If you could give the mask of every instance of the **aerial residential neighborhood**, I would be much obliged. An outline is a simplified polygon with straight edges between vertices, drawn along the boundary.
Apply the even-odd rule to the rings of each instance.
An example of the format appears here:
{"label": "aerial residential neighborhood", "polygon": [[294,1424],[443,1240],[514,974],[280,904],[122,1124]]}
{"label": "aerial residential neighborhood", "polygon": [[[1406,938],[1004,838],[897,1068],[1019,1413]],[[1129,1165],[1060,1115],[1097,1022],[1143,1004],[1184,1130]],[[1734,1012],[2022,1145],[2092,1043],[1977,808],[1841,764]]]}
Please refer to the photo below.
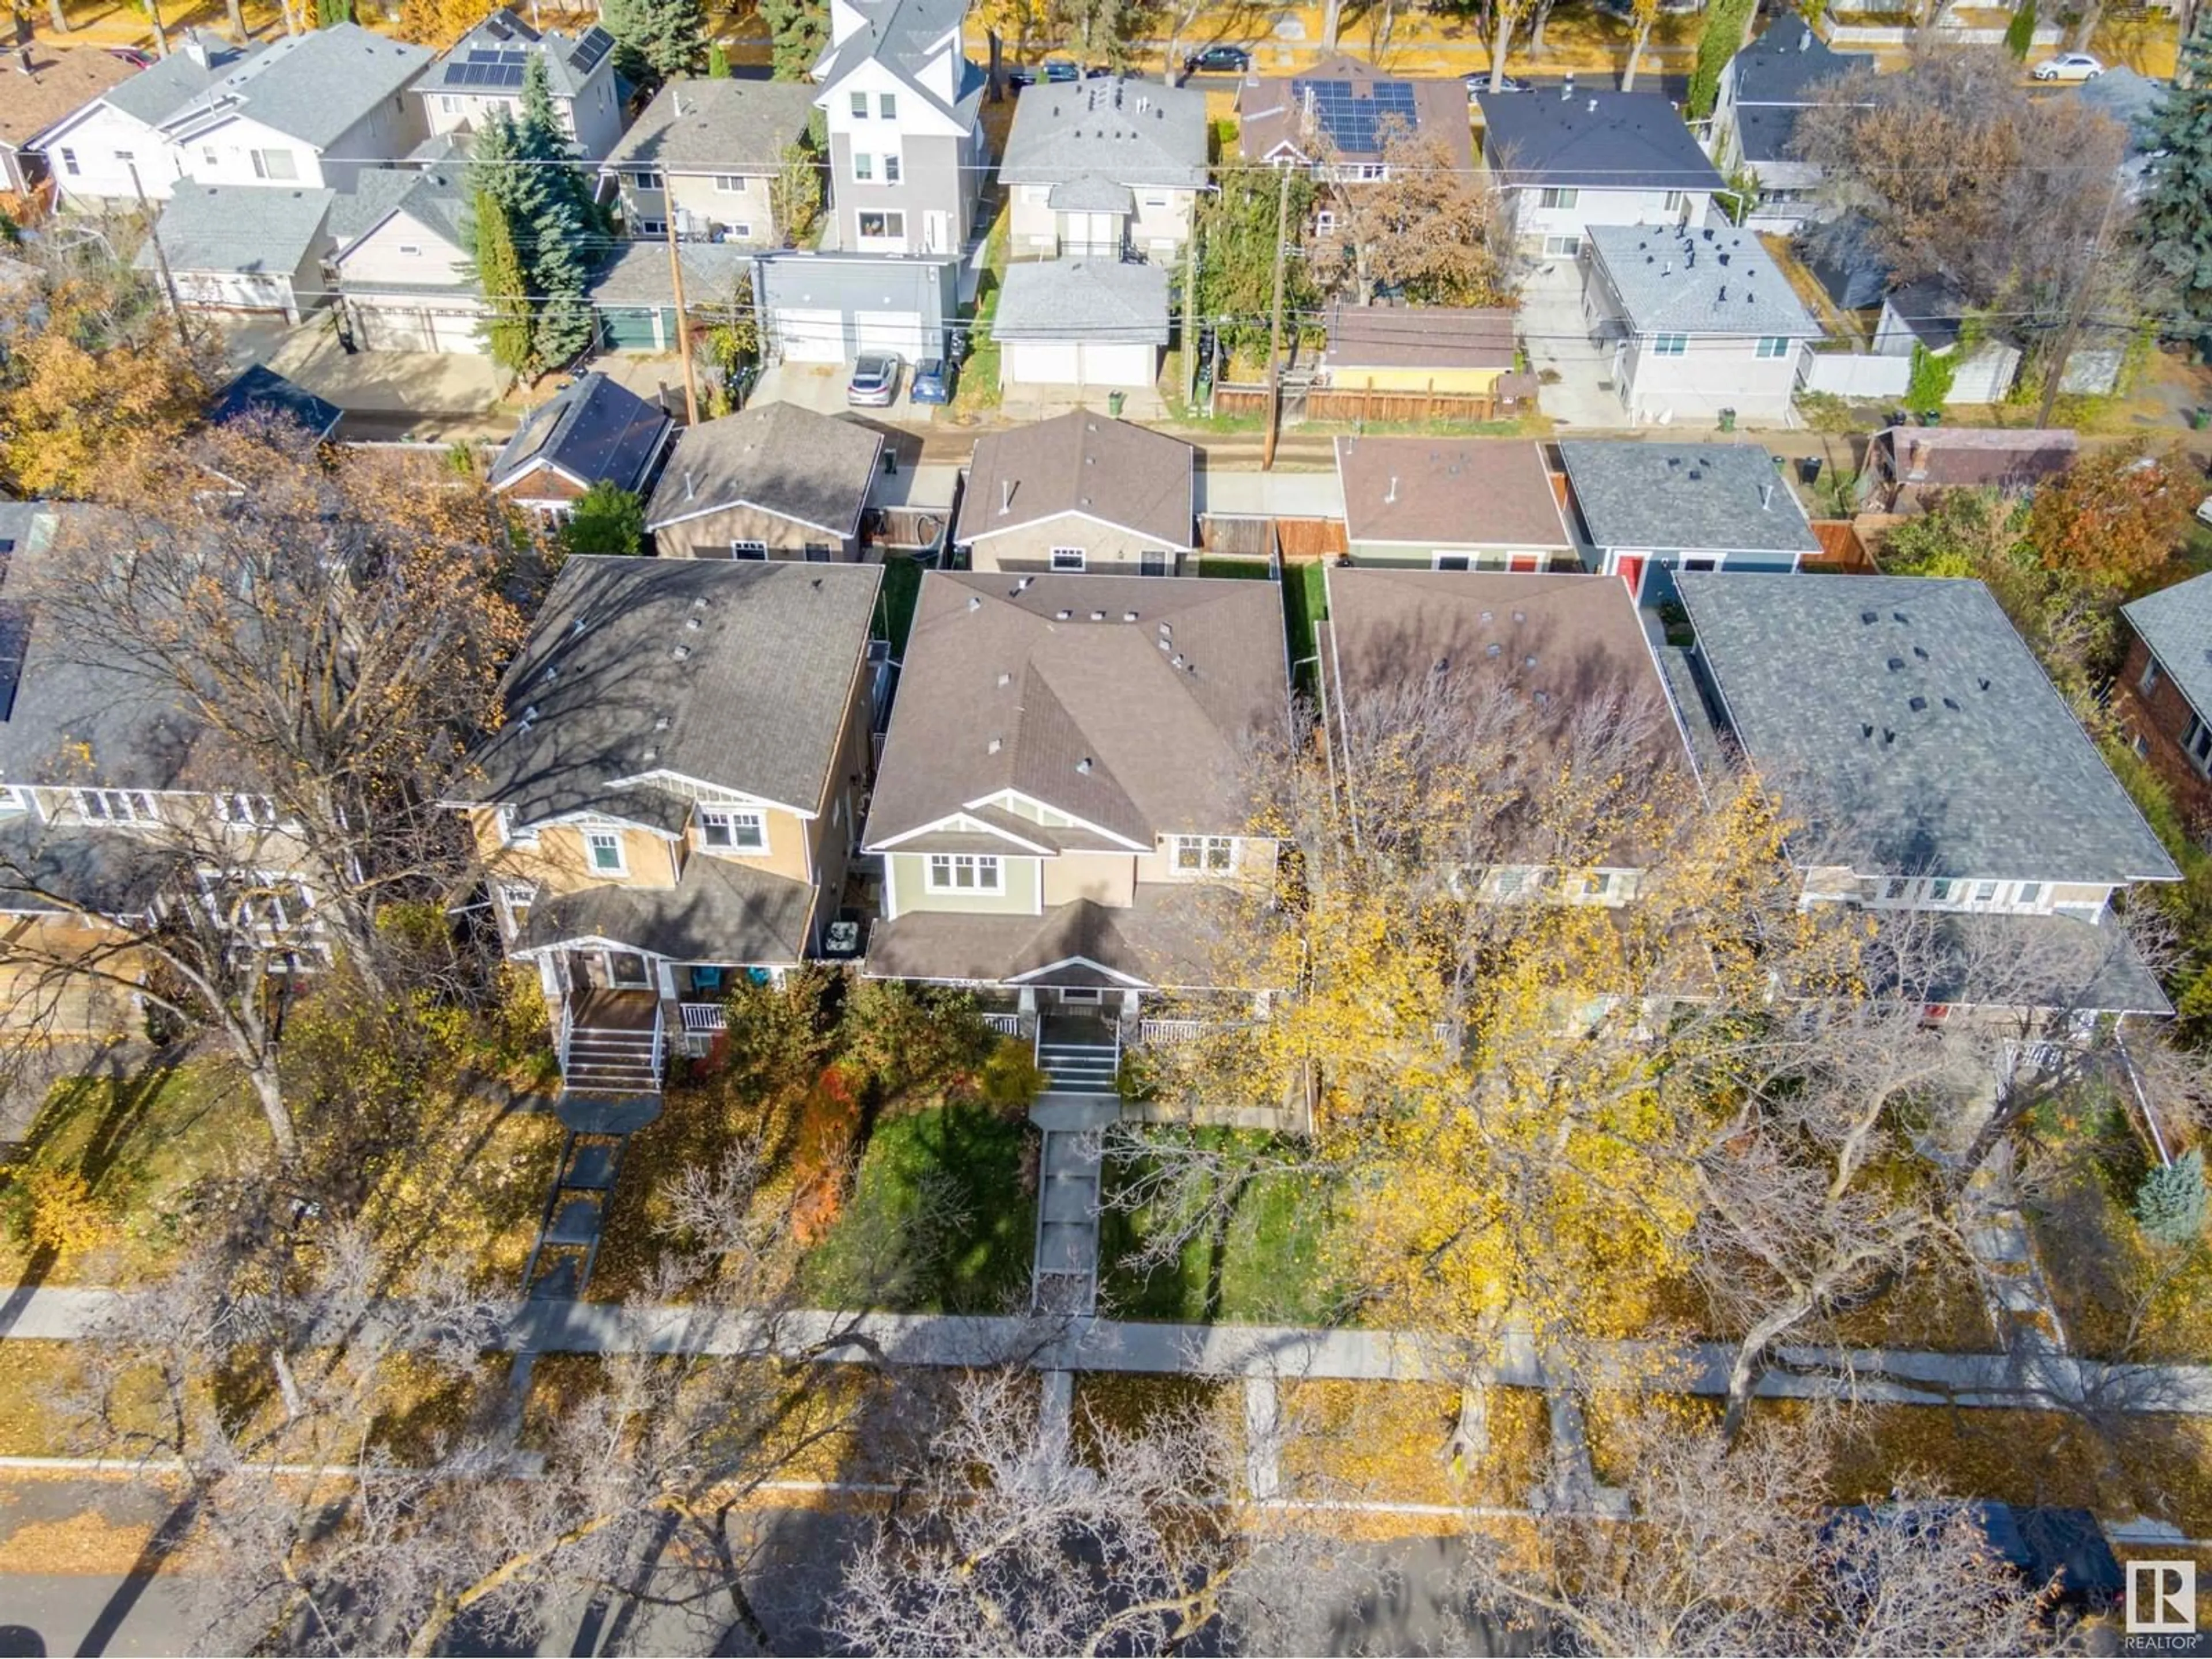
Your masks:
{"label": "aerial residential neighborhood", "polygon": [[2212,22],[2192,8],[1580,0],[1456,9],[809,0],[49,3],[0,47],[0,1653],[2054,1654],[2197,1651],[2212,1502]]}

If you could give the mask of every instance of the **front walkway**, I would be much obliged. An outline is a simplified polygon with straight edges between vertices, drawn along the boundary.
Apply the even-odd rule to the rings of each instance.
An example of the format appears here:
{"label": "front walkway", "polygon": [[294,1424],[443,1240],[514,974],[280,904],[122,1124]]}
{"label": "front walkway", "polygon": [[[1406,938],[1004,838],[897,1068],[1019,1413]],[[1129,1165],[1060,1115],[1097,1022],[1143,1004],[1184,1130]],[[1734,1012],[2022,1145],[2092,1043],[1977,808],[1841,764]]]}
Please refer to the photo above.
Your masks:
{"label": "front walkway", "polygon": [[1033,1315],[1092,1316],[1096,1310],[1099,1239],[1098,1211],[1101,1175],[1100,1132],[1121,1117],[1121,1102],[1116,1096],[1048,1092],[1034,1103],[1029,1115],[1044,1133],[1040,1158],[1038,1210],[1031,1310]]}

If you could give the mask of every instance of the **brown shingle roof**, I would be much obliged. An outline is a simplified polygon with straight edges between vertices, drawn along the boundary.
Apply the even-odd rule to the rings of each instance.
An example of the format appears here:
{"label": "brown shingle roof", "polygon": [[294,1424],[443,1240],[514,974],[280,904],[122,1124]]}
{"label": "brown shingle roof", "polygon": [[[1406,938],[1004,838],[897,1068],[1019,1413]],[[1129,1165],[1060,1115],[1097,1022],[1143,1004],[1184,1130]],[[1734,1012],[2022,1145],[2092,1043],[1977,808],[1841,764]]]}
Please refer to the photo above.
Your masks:
{"label": "brown shingle roof", "polygon": [[1188,549],[1193,544],[1194,451],[1188,443],[1121,421],[1079,410],[982,438],[975,445],[954,540],[969,543],[1069,513],[1080,513],[1156,540],[1169,549]]}
{"label": "brown shingle roof", "polygon": [[30,73],[21,73],[13,53],[0,58],[0,145],[20,144],[94,100],[136,72],[133,67],[101,49],[82,47],[57,52],[41,42],[29,47]]}
{"label": "brown shingle roof", "polygon": [[1334,441],[1350,540],[1438,545],[1571,550],[1573,544],[1538,444],[1525,439],[1460,439],[1409,437],[1340,437]]}
{"label": "brown shingle roof", "polygon": [[1347,307],[1339,305],[1329,313],[1324,365],[1334,368],[1389,367],[1511,369],[1514,365],[1516,313],[1511,308]]}
{"label": "brown shingle roof", "polygon": [[[1239,757],[1249,735],[1282,720],[1287,701],[1283,615],[1275,583],[1214,579],[929,572],[924,578],[866,836],[871,848],[940,821],[973,802],[1009,788],[1147,848],[1165,833],[1234,830],[1243,821]],[[1044,845],[1076,834],[1006,818],[1010,830]],[[969,814],[988,823],[1001,821],[991,808]]]}
{"label": "brown shingle roof", "polygon": [[[1248,76],[1238,88],[1236,107],[1240,118],[1239,152],[1246,161],[1265,160],[1284,144],[1310,160],[1304,118],[1294,88],[1295,82],[1334,81],[1350,83],[1357,92],[1378,82],[1405,82],[1412,87],[1416,137],[1440,138],[1450,150],[1455,166],[1472,171],[1474,153],[1466,91],[1462,80],[1398,76],[1348,55],[1338,54],[1288,76]],[[1380,151],[1341,149],[1346,159],[1376,159]]]}

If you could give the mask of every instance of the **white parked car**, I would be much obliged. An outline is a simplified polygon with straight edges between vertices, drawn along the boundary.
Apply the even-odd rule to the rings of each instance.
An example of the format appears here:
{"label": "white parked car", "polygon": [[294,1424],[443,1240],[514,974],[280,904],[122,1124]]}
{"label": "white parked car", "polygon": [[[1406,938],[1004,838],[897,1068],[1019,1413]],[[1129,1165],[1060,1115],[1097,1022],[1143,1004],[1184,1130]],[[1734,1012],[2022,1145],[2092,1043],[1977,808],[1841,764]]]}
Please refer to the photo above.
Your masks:
{"label": "white parked car", "polygon": [[2195,510],[2195,516],[2199,521],[2212,527],[2212,495],[2209,495],[2199,502]]}
{"label": "white parked car", "polygon": [[2046,82],[2065,81],[2086,82],[2104,74],[2106,66],[2096,57],[2086,52],[2067,52],[2039,64],[2031,71],[2033,81]]}

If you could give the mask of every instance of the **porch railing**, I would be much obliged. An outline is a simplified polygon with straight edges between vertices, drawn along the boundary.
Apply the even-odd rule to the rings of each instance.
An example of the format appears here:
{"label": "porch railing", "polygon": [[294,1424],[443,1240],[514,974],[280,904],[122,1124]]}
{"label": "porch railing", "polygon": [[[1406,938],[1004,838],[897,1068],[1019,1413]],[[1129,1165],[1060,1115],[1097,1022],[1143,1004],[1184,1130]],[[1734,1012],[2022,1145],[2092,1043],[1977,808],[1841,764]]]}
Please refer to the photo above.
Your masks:
{"label": "porch railing", "polygon": [[655,1080],[654,1088],[658,1091],[665,1061],[665,1017],[659,1004],[656,1003],[653,1034],[651,1060],[652,1075]]}
{"label": "porch railing", "polygon": [[996,1032],[1005,1036],[1018,1037],[1027,1034],[1026,1017],[1018,1013],[1006,1013],[987,1012],[981,1016],[985,1024]]}
{"label": "porch railing", "polygon": [[1136,1024],[1135,1042],[1140,1046],[1158,1043],[1189,1042],[1199,1040],[1206,1030],[1206,1022],[1190,1018],[1141,1018]]}
{"label": "porch railing", "polygon": [[712,1033],[725,1030],[726,1022],[726,1007],[722,1003],[679,1003],[678,1007],[682,1026],[686,1033]]}
{"label": "porch railing", "polygon": [[573,1012],[568,997],[565,994],[561,1000],[558,1015],[555,1024],[555,1039],[557,1065],[564,1078],[568,1069],[569,1051],[573,1026]]}

